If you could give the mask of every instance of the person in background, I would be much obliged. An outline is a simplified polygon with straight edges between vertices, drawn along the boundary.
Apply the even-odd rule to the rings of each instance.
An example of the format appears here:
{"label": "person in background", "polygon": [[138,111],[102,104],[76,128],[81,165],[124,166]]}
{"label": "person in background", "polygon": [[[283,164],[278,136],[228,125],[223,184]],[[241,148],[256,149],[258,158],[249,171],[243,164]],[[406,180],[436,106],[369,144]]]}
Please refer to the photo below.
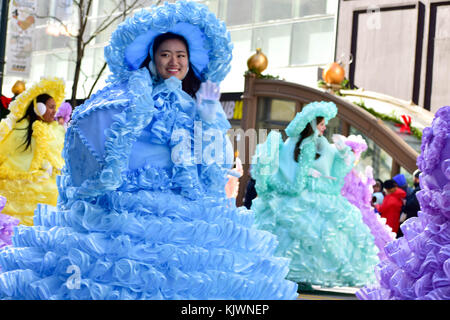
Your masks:
{"label": "person in background", "polygon": [[375,207],[375,205],[381,205],[383,201],[384,197],[383,187],[383,183],[382,180],[378,179],[375,179],[376,183],[373,186],[373,187],[372,206]]}
{"label": "person in background", "polygon": [[[19,219],[17,219],[11,216],[7,215],[1,213],[6,204],[7,200],[6,198],[0,195],[0,249],[8,245],[11,245],[11,239],[13,232],[14,227],[19,223]],[[0,273],[1,271],[1,266],[0,268]]]}
{"label": "person in background", "polygon": [[72,112],[72,107],[70,103],[68,102],[63,102],[55,115],[55,119],[58,123],[59,124],[63,126],[66,131],[70,120]]}
{"label": "person in background", "polygon": [[244,199],[244,206],[248,209],[250,209],[252,204],[252,201],[257,197],[257,193],[255,187],[256,180],[254,179],[250,176],[250,178],[247,184]]}
{"label": "person in background", "polygon": [[406,193],[403,189],[399,188],[397,184],[393,179],[389,179],[384,182],[384,188],[386,191],[386,195],[381,205],[376,205],[375,207],[380,214],[382,218],[386,218],[386,223],[391,227],[393,232],[398,233],[399,227],[400,221],[399,223],[400,216]]}
{"label": "person in background", "polygon": [[420,205],[416,195],[418,191],[421,190],[419,181],[419,177],[421,172],[418,168],[413,174],[413,179],[414,189],[412,193],[406,197],[406,201],[402,209],[402,213],[400,217],[400,226],[397,237],[403,236],[403,233],[401,229],[401,225],[410,218],[418,216],[418,212],[420,209]]}
{"label": "person in background", "polygon": [[345,178],[354,166],[355,155],[343,136],[332,135],[333,145],[324,135],[327,123],[337,115],[337,107],[333,102],[315,101],[304,106],[284,130],[288,138],[284,142],[280,132],[272,130],[264,143],[257,145],[255,154],[252,159],[251,175],[256,181],[256,189],[258,196],[252,203],[252,209],[255,213],[255,224],[257,229],[269,231],[276,234],[279,245],[274,255],[290,258],[288,279],[299,283],[299,291],[310,291],[313,285],[325,287],[360,286],[375,281],[374,266],[379,262],[378,249],[370,229],[363,221],[361,211],[340,193],[345,182]]}
{"label": "person in background", "polygon": [[362,288],[355,293],[356,297],[361,300],[388,300],[405,301],[441,300],[450,301],[449,260],[450,239],[449,235],[450,203],[449,189],[450,181],[450,105],[441,107],[435,114],[431,126],[424,128],[421,143],[421,152],[417,158],[416,164],[421,171],[420,176],[421,191],[416,194],[420,204],[420,215],[407,220],[402,226],[403,236],[388,243],[385,247],[387,258],[383,260],[376,266],[377,282]]}
{"label": "person in background", "polygon": [[57,202],[58,192],[56,184],[56,178],[65,163],[61,155],[64,143],[64,129],[54,121],[54,116],[64,97],[65,84],[62,79],[54,78],[45,78],[18,96],[9,106],[10,114],[0,121],[0,194],[8,199],[3,213],[19,219],[21,224],[28,225],[33,225],[33,215],[38,203],[45,203],[55,206]]}
{"label": "person in background", "polygon": [[3,95],[1,95],[0,100],[0,105],[1,103],[0,110],[0,119],[2,119],[6,117],[10,112],[8,108],[10,101],[11,103],[11,98],[9,98]]}
{"label": "person in background", "polygon": [[9,104],[15,100],[18,95],[24,91],[25,91],[25,82],[20,80],[16,81],[11,90],[13,94],[13,98],[9,98],[3,95],[1,95],[1,101],[0,101],[2,106],[0,108],[0,119],[2,119],[6,117],[10,112],[9,108]]}
{"label": "person in background", "polygon": [[227,198],[233,198],[235,202],[235,200],[237,197],[239,189],[239,179],[243,174],[243,169],[242,162],[239,157],[239,152],[235,151],[235,167],[229,171],[229,174],[227,175],[228,181],[225,187]]}
{"label": "person in background", "polygon": [[392,178],[397,184],[399,188],[403,189],[406,193],[407,196],[411,194],[413,191],[413,189],[412,188],[408,186],[407,181],[404,175],[402,174],[397,174]]}

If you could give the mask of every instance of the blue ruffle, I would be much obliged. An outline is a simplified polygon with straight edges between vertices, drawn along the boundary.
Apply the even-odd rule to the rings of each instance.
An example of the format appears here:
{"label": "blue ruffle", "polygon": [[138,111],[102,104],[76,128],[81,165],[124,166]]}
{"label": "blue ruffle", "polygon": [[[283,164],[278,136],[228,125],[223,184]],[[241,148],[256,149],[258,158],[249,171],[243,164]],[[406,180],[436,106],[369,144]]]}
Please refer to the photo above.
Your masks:
{"label": "blue ruffle", "polygon": [[[291,299],[296,297],[296,285],[283,279],[288,271],[288,259],[273,257],[277,242],[274,236],[266,232],[251,228],[254,214],[244,208],[226,207],[225,200],[214,198],[190,201],[172,193],[141,191],[136,193],[116,192],[97,200],[99,204],[77,201],[69,210],[63,211],[47,206],[39,206],[36,212],[34,227],[21,226],[17,228],[12,246],[0,252],[0,264],[5,272],[0,277],[0,291],[3,297],[33,299],[253,299]],[[69,289],[72,274],[67,271],[70,266],[76,266],[80,273],[80,289]]]}
{"label": "blue ruffle", "polygon": [[[60,194],[57,207],[39,205],[35,213],[33,227],[20,226],[16,228],[12,246],[0,252],[0,297],[4,299],[296,299],[297,284],[284,279],[288,272],[289,259],[274,257],[277,241],[275,235],[253,228],[253,212],[237,207],[226,199],[224,192],[227,171],[231,164],[226,161],[210,163],[204,159],[195,163],[194,127],[202,127],[201,135],[207,135],[210,129],[220,133],[219,148],[225,152],[227,147],[226,130],[231,126],[220,112],[214,123],[204,123],[196,113],[195,102],[181,90],[181,83],[173,77],[152,89],[149,73],[143,68],[134,72],[130,81],[115,85],[95,95],[82,106],[78,107],[73,120],[73,129],[68,132],[63,155],[66,160],[66,166],[57,181]],[[152,161],[152,154],[140,165],[133,153],[146,152],[132,147],[138,142],[144,147],[159,146],[173,150],[184,141],[172,135],[175,130],[182,130],[191,143],[189,152],[182,155],[182,161],[168,165]],[[98,132],[86,130],[89,126],[78,126],[79,122],[95,119],[95,113],[108,108],[118,111],[111,117],[112,123],[101,138]],[[93,137],[103,139],[103,153],[98,153],[100,161],[93,154],[94,146],[90,145]],[[117,99],[106,108],[100,101],[108,98],[108,90],[114,90],[115,97],[130,96],[130,100]],[[74,160],[81,158],[90,161],[88,174],[74,173],[83,164]],[[218,141],[205,140],[197,151],[202,152]]]}

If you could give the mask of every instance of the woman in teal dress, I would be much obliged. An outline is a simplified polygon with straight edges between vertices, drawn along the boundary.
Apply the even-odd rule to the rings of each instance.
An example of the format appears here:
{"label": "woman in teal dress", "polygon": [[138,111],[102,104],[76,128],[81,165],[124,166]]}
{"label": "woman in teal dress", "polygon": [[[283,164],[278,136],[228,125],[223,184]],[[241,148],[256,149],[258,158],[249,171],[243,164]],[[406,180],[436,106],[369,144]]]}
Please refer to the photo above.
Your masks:
{"label": "woman in teal dress", "polygon": [[346,174],[352,169],[354,157],[350,147],[346,146],[341,136],[334,135],[335,144],[330,144],[323,135],[327,122],[336,116],[337,108],[333,102],[313,102],[304,107],[296,116],[286,129],[287,139],[284,143],[279,132],[271,131],[265,143],[258,145],[253,161],[252,175],[256,180],[256,189],[259,196],[253,201],[252,209],[255,213],[255,221],[257,228],[269,231],[277,235],[279,245],[274,254],[291,259],[287,278],[307,287],[314,285],[325,287],[350,286],[361,286],[374,281],[374,267],[379,261],[377,254],[378,250],[368,227],[363,222],[361,212],[345,198],[340,193]]}

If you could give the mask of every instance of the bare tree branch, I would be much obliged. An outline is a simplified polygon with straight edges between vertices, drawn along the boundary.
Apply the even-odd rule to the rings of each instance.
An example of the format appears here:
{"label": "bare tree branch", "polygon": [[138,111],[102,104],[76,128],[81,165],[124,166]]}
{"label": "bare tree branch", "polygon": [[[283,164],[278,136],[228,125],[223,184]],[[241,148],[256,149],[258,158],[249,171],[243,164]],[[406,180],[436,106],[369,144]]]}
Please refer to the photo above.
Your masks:
{"label": "bare tree branch", "polygon": [[87,99],[89,99],[94,89],[102,74],[106,68],[107,66],[107,62],[105,61],[102,67],[98,73],[96,78],[88,94]]}
{"label": "bare tree branch", "polygon": [[[118,16],[112,21],[107,25],[106,25],[104,29],[105,29],[120,17],[122,17],[122,20],[124,20],[129,12],[129,11],[133,10],[139,1],[137,0],[136,0],[127,8],[126,4],[121,15]],[[102,75],[107,66],[106,60],[98,73],[94,82],[90,90],[87,98],[89,98],[91,95],[95,87]],[[99,32],[97,28],[96,32],[100,33],[102,30],[100,31]],[[115,8],[119,7],[120,3],[119,5]],[[161,0],[157,1],[160,2]]]}
{"label": "bare tree branch", "polygon": [[76,35],[74,35],[69,31],[68,27],[64,21],[55,16],[45,16],[35,15],[36,18],[43,19],[52,19],[58,22],[63,26],[69,37],[77,38],[76,37]]}
{"label": "bare tree branch", "polygon": [[107,19],[103,20],[99,26],[97,28],[92,34],[90,38],[85,42],[87,44],[98,36],[98,34],[104,31],[116,21],[122,17],[125,17],[128,13],[134,9],[139,0],[135,0],[133,3],[128,6],[127,7],[126,3],[123,11],[121,15],[116,15],[118,16],[113,17],[113,13],[117,10],[116,9],[120,7],[120,1],[118,4],[112,11],[108,17]]}
{"label": "bare tree branch", "polygon": [[[98,25],[89,29],[94,31],[88,30],[88,23],[96,21],[89,16],[94,4],[94,0],[72,0],[72,6],[75,15],[78,14],[78,27],[77,34],[70,33],[68,22],[58,17],[49,15],[40,16],[39,14],[34,16],[41,19],[51,19],[61,24],[66,32],[67,37],[74,39],[73,43],[69,41],[68,46],[73,54],[69,55],[68,61],[75,64],[73,79],[71,103],[76,108],[76,99],[79,82],[82,81],[81,87],[86,92],[87,81],[83,81],[89,79],[82,67],[85,51],[88,45],[98,36],[118,21],[123,20],[135,9],[142,3],[142,0],[130,0],[128,5],[127,1],[116,1],[114,7],[104,19],[97,19]],[[89,91],[88,98],[89,98],[107,66],[105,61],[96,76],[94,82]],[[158,5],[162,3],[162,0],[152,1],[152,3]],[[117,15],[116,12],[122,12]]]}

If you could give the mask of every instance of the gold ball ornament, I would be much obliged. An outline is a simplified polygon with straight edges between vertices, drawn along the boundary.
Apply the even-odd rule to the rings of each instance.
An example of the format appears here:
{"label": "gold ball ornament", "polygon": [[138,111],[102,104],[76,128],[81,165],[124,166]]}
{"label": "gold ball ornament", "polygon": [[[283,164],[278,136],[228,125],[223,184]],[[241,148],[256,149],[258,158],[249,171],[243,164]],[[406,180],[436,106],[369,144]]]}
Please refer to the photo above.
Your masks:
{"label": "gold ball ornament", "polygon": [[267,68],[268,64],[268,60],[266,56],[261,52],[261,48],[256,48],[256,53],[251,56],[247,61],[247,65],[249,70],[253,70],[259,73],[261,73]]}
{"label": "gold ball ornament", "polygon": [[323,69],[322,76],[323,79],[326,83],[331,84],[341,84],[341,83],[345,78],[345,71],[343,67],[338,63],[337,62],[333,62],[329,64]]}
{"label": "gold ball ornament", "polygon": [[12,86],[11,90],[14,95],[18,95],[24,91],[25,91],[25,82],[20,80],[17,80],[13,86]]}

